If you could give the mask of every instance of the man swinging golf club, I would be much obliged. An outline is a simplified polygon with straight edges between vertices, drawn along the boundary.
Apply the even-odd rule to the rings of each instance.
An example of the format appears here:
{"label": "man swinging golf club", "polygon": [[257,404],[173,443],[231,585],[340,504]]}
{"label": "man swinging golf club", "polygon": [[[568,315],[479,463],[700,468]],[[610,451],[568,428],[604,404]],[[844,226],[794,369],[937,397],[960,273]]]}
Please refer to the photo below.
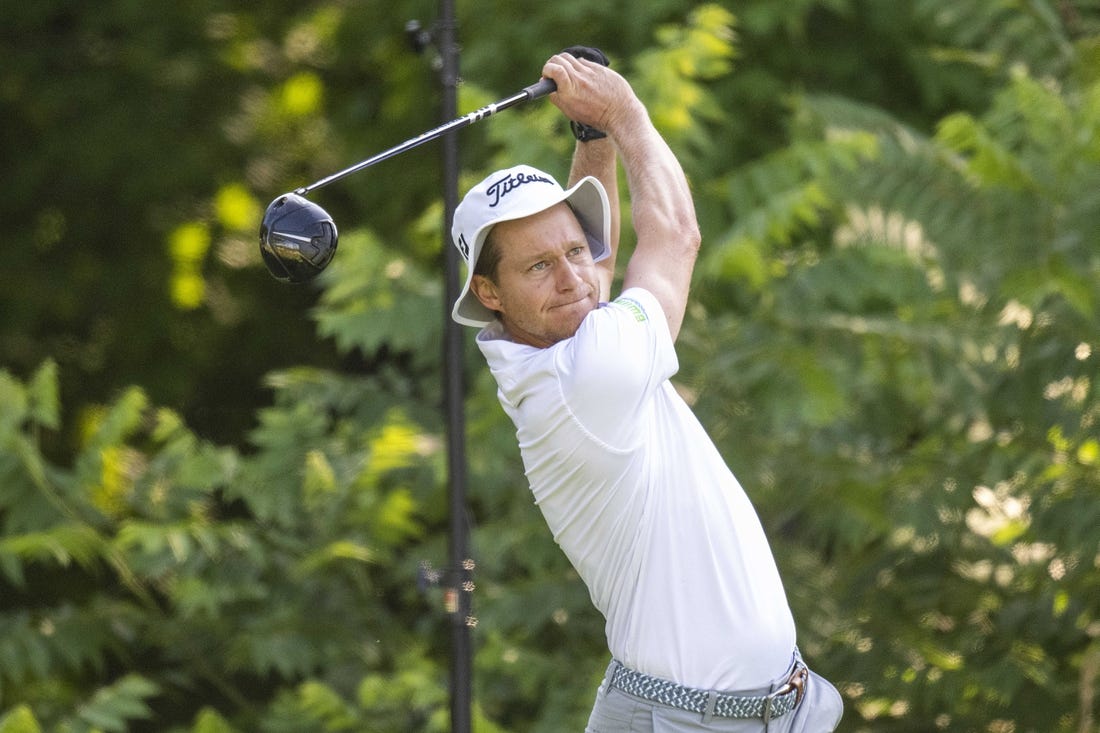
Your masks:
{"label": "man swinging golf club", "polygon": [[[452,311],[457,322],[482,328],[476,339],[497,382],[499,401],[514,423],[531,490],[555,538],[577,570],[606,621],[606,635],[612,658],[589,720],[587,731],[833,731],[842,714],[842,699],[831,684],[806,668],[797,651],[794,623],[772,554],[752,505],[705,432],[668,380],[679,368],[674,344],[681,326],[700,237],[690,190],[682,169],[625,78],[601,63],[603,54],[591,49],[553,55],[541,72],[558,86],[549,99],[570,119],[578,141],[567,190],[545,173],[525,165],[495,172],[469,191],[455,213],[453,239],[469,267],[465,285]],[[627,175],[637,242],[625,271],[621,295],[610,301],[618,236],[616,165],[619,158]]]}

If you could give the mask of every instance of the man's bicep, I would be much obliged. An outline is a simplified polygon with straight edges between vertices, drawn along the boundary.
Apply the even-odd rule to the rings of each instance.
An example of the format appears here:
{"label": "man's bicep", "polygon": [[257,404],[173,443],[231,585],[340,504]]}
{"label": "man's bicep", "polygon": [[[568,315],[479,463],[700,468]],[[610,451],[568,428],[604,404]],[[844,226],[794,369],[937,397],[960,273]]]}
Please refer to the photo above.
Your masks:
{"label": "man's bicep", "polygon": [[692,253],[681,259],[668,257],[654,258],[632,258],[624,275],[624,291],[632,287],[638,287],[650,292],[660,305],[665,315],[672,340],[676,340],[683,320],[689,293],[694,257]]}

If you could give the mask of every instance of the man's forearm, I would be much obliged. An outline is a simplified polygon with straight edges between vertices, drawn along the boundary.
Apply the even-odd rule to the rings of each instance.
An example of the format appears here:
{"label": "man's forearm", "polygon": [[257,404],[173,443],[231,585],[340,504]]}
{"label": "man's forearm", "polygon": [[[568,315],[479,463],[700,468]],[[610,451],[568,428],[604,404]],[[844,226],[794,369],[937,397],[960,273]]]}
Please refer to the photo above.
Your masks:
{"label": "man's forearm", "polygon": [[638,101],[628,113],[619,118],[609,132],[619,151],[629,186],[633,227],[639,239],[626,273],[627,287],[635,280],[662,291],[655,293],[665,307],[674,339],[681,324],[692,272],[699,245],[700,235],[691,192],[681,165],[668,145],[653,125],[644,107]]}
{"label": "man's forearm", "polygon": [[570,187],[586,176],[593,176],[601,182],[608,196],[611,215],[610,227],[611,241],[607,243],[610,253],[609,257],[600,263],[606,273],[602,279],[602,299],[610,299],[610,289],[614,276],[620,233],[620,208],[618,188],[618,172],[616,148],[610,137],[577,143],[572,162],[568,183]]}
{"label": "man's forearm", "polygon": [[[659,239],[697,239],[697,223],[691,191],[681,165],[668,145],[653,125],[646,110],[639,103],[632,114],[618,126],[612,137],[622,158],[631,196],[634,227],[638,234],[640,246],[649,232],[660,233]],[[666,241],[658,244],[665,247],[670,243]]]}

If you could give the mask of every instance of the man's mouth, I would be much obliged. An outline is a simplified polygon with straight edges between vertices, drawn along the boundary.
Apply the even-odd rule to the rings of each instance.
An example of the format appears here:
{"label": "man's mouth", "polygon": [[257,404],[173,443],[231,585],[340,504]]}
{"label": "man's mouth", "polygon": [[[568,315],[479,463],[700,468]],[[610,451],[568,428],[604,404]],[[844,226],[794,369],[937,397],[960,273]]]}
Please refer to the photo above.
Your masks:
{"label": "man's mouth", "polygon": [[591,299],[591,294],[585,295],[568,302],[561,303],[551,306],[551,310],[556,309],[567,308],[575,305],[584,303]]}

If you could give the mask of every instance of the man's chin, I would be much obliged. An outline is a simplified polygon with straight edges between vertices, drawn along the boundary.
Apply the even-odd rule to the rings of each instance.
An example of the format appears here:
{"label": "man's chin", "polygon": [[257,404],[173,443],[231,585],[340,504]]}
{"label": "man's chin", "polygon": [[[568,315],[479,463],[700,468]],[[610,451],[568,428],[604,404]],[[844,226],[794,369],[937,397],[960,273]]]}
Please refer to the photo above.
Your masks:
{"label": "man's chin", "polygon": [[563,327],[562,331],[566,334],[562,338],[568,338],[574,335],[588,314],[596,310],[596,303],[590,300],[583,300],[561,308]]}
{"label": "man's chin", "polygon": [[519,328],[518,324],[505,322],[505,328],[514,340],[542,348],[573,337],[588,314],[595,310],[598,304],[592,299],[583,300],[554,307],[545,312],[540,328],[528,330]]}

